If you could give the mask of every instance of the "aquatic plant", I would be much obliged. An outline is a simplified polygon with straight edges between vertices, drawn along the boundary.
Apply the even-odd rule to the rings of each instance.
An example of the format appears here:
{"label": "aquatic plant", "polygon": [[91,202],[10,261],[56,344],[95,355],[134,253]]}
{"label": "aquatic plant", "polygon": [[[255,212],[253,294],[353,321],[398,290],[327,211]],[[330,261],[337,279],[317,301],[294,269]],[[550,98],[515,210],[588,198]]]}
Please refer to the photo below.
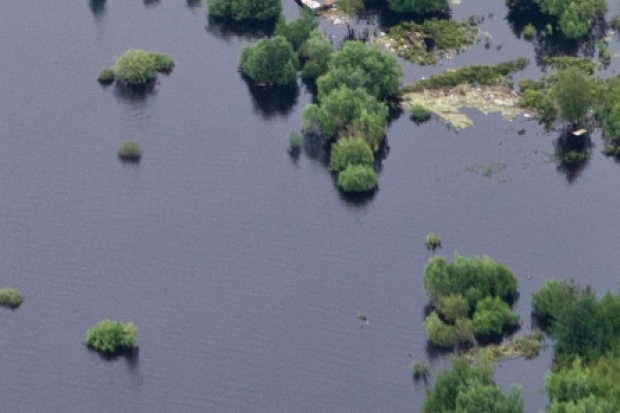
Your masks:
{"label": "aquatic plant", "polygon": [[350,138],[346,139],[342,139],[333,144],[330,159],[330,170],[337,172],[342,172],[350,165],[359,165],[372,166],[374,163],[374,154],[366,142],[360,138]]}
{"label": "aquatic plant", "polygon": [[152,81],[156,78],[157,72],[166,72],[171,70],[174,65],[174,61],[170,56],[156,52],[150,52],[139,49],[130,49],[119,57],[115,57],[116,64],[113,69],[117,79],[126,84],[132,86],[142,86]]}
{"label": "aquatic plant", "polygon": [[337,181],[337,186],[346,192],[367,192],[377,187],[378,181],[376,171],[372,167],[365,165],[348,165],[345,170],[339,173]]}
{"label": "aquatic plant", "polygon": [[289,42],[283,36],[276,36],[271,38],[264,38],[260,40],[254,45],[245,46],[241,52],[239,65],[239,69],[256,83],[268,86],[275,85],[287,85],[295,82],[297,75],[297,70],[299,65],[298,56]]}
{"label": "aquatic plant", "polygon": [[441,319],[436,311],[432,311],[424,320],[424,326],[427,337],[430,342],[436,346],[444,348],[451,348],[459,344],[466,344],[471,342],[474,337],[474,329],[472,320],[465,317],[457,318],[454,323],[446,323]]}
{"label": "aquatic plant", "polygon": [[302,144],[302,140],[301,136],[298,132],[294,131],[291,131],[288,136],[289,150],[293,153],[298,152],[300,149]]}
{"label": "aquatic plant", "polygon": [[364,321],[364,322],[368,320],[368,319],[367,315],[363,312],[361,312],[357,315],[357,319],[361,320],[359,321]]}
{"label": "aquatic plant", "polygon": [[22,303],[24,299],[23,295],[17,290],[12,288],[4,288],[0,290],[0,307],[6,307],[12,309],[19,307]]}
{"label": "aquatic plant", "polygon": [[519,321],[519,316],[515,312],[511,310],[507,303],[498,297],[487,297],[477,302],[476,310],[473,316],[474,331],[478,335],[490,336],[491,335],[500,335],[506,327],[511,327],[517,325]]}
{"label": "aquatic plant", "polygon": [[100,83],[104,84],[108,84],[113,82],[115,80],[116,76],[114,70],[115,69],[111,67],[107,67],[107,68],[102,69],[99,74],[97,79]]}
{"label": "aquatic plant", "polygon": [[98,351],[105,353],[117,353],[134,349],[138,347],[138,341],[137,328],[132,322],[124,324],[118,321],[114,321],[109,319],[104,319],[92,328],[87,331],[85,341],[88,346]]}
{"label": "aquatic plant", "polygon": [[433,233],[429,233],[426,237],[425,242],[425,246],[430,250],[434,251],[438,248],[442,247],[441,243],[441,239],[438,235]]}
{"label": "aquatic plant", "polygon": [[257,20],[261,21],[277,19],[282,13],[281,0],[262,0],[258,1],[254,0],[205,0],[205,5],[209,14],[215,17],[232,19],[237,21],[246,20]]}
{"label": "aquatic plant", "polygon": [[536,29],[532,24],[528,24],[524,27],[523,31],[523,35],[526,40],[530,40],[533,39],[536,33]]}
{"label": "aquatic plant", "polygon": [[298,18],[288,23],[287,24],[283,16],[281,15],[276,26],[274,33],[275,36],[283,36],[292,46],[295,51],[300,51],[305,42],[310,38],[312,32],[316,30],[317,26],[315,15],[313,10],[309,8],[302,8]]}
{"label": "aquatic plant", "polygon": [[302,77],[306,79],[316,79],[324,74],[328,72],[328,65],[334,52],[333,47],[326,35],[319,30],[313,30],[310,35],[310,37],[303,46],[299,53],[305,60],[305,61],[302,71]]}
{"label": "aquatic plant", "polygon": [[140,142],[135,140],[129,140],[131,141],[126,141],[122,143],[118,151],[118,157],[123,160],[136,162],[140,160],[142,153]]}
{"label": "aquatic plant", "polygon": [[424,106],[419,104],[415,104],[409,108],[410,112],[410,117],[413,121],[418,122],[423,122],[431,118],[432,112],[431,110]]}
{"label": "aquatic plant", "polygon": [[448,0],[388,0],[388,4],[390,9],[396,12],[401,13],[429,14],[434,13],[442,13],[447,12],[449,8],[449,4]]}
{"label": "aquatic plant", "polygon": [[436,309],[442,316],[445,319],[449,322],[455,322],[459,318],[468,318],[470,311],[470,306],[468,300],[463,296],[459,294],[452,294],[450,295],[440,297],[437,302]]}
{"label": "aquatic plant", "polygon": [[422,362],[414,362],[412,363],[412,367],[413,377],[416,379],[420,379],[424,378],[425,379],[428,377],[430,369],[428,363]]}

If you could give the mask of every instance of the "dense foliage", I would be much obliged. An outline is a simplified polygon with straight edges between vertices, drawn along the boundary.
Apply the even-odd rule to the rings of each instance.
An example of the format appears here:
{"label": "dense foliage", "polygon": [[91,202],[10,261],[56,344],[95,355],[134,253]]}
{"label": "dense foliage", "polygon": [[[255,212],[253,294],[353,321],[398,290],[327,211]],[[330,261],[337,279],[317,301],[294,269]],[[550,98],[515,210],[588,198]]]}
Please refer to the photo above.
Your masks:
{"label": "dense foliage", "polygon": [[300,52],[301,56],[306,59],[302,71],[302,76],[307,79],[316,79],[324,74],[328,72],[328,66],[334,52],[333,47],[328,38],[325,34],[318,30],[313,30],[310,35],[309,39],[305,43]]}
{"label": "dense foliage", "polygon": [[471,365],[468,361],[462,358],[453,358],[451,368],[440,372],[434,385],[427,392],[421,413],[523,413],[523,402],[520,388],[514,385],[508,395],[503,394],[492,381],[492,376],[494,369],[494,363],[488,358],[482,357],[478,364]]}
{"label": "dense foliage", "polygon": [[418,14],[441,13],[447,12],[449,8],[449,4],[448,0],[388,0],[388,3],[391,10],[401,13],[414,13]]}
{"label": "dense foliage", "polygon": [[378,181],[377,174],[373,167],[365,165],[350,165],[338,175],[337,185],[345,192],[367,192],[377,187]]}
{"label": "dense foliage", "polygon": [[363,139],[374,148],[383,137],[388,110],[386,105],[367,93],[364,88],[350,89],[346,85],[321,98],[320,105],[312,104],[306,107],[303,112],[304,126],[305,131],[320,133],[328,139],[332,139],[341,136],[354,136],[361,133]]}
{"label": "dense foliage", "polygon": [[505,327],[513,327],[519,322],[519,317],[515,312],[510,309],[509,305],[498,297],[487,297],[478,301],[473,319],[475,333],[479,335],[501,335]]}
{"label": "dense foliage", "polygon": [[276,19],[281,14],[282,10],[281,0],[205,0],[206,7],[210,15],[217,17],[228,18],[236,20],[265,20]]}
{"label": "dense foliage", "polygon": [[244,47],[241,52],[239,67],[241,71],[251,78],[255,82],[268,85],[286,85],[295,81],[297,76],[298,63],[298,56],[289,42],[283,36],[277,36],[270,38],[264,38],[260,40],[254,45]]}
{"label": "dense foliage", "polygon": [[564,281],[551,279],[545,281],[540,289],[532,294],[532,304],[534,312],[539,316],[554,319],[558,318],[565,304],[570,302],[575,299],[580,290],[575,284]]}
{"label": "dense foliage", "polygon": [[281,16],[276,26],[274,34],[276,36],[281,36],[287,40],[293,47],[294,51],[299,51],[304,43],[309,39],[312,32],[317,28],[317,24],[314,13],[311,8],[302,8],[300,15],[297,19],[289,23],[286,23],[284,17]]}
{"label": "dense foliage", "polygon": [[559,114],[562,119],[569,122],[577,123],[583,120],[587,115],[589,109],[595,104],[595,96],[592,95],[592,82],[590,77],[577,68],[571,67],[557,73],[554,84],[555,88],[555,96],[559,109]]}
{"label": "dense foliage", "polygon": [[147,51],[139,49],[130,49],[120,56],[115,58],[116,63],[113,69],[116,78],[126,84],[134,86],[141,86],[155,79],[158,72],[169,72],[174,66],[174,61],[170,56],[160,53]]}
{"label": "dense foliage", "polygon": [[468,300],[460,294],[451,294],[440,297],[436,306],[437,311],[449,322],[453,322],[460,318],[468,317],[470,312],[470,305]]}
{"label": "dense foliage", "polygon": [[471,319],[463,317],[456,318],[454,323],[448,323],[443,321],[434,310],[424,319],[424,327],[428,338],[430,342],[439,347],[450,348],[456,345],[470,343],[474,338],[474,326]]}
{"label": "dense foliage", "polygon": [[132,323],[123,324],[120,322],[106,319],[101,321],[95,326],[87,331],[85,342],[88,346],[105,353],[116,353],[137,348],[138,344],[137,327]]}
{"label": "dense foliage", "polygon": [[536,0],[542,12],[557,17],[559,21],[559,28],[567,38],[575,39],[586,35],[594,19],[598,16],[603,16],[607,10],[607,2],[604,0]]}
{"label": "dense foliage", "polygon": [[617,149],[620,145],[620,76],[615,76],[607,82],[606,90],[604,100],[603,108],[601,112],[602,118],[604,136],[605,140],[613,147]]}
{"label": "dense foliage", "polygon": [[17,290],[12,288],[4,288],[0,290],[0,307],[5,307],[9,308],[14,309],[20,306],[24,299],[23,295]]}
{"label": "dense foliage", "polygon": [[350,139],[342,139],[333,144],[330,159],[330,168],[332,171],[341,172],[346,169],[349,165],[361,165],[372,166],[374,163],[374,154],[366,142],[360,138],[352,138]]}
{"label": "dense foliage", "polygon": [[317,84],[319,92],[319,100],[344,84],[352,89],[362,87],[371,95],[380,100],[384,100],[397,94],[400,86],[400,79],[403,73],[401,67],[393,56],[384,52],[377,46],[369,47],[358,41],[345,42],[344,48],[334,54],[329,64],[329,72],[317,80]]}
{"label": "dense foliage", "polygon": [[489,296],[503,298],[513,296],[518,290],[518,281],[509,269],[502,264],[494,261],[488,256],[468,258],[457,254],[454,261],[449,261],[442,257],[436,256],[429,259],[424,272],[424,286],[428,296],[434,301],[446,295],[456,294],[479,299]]}

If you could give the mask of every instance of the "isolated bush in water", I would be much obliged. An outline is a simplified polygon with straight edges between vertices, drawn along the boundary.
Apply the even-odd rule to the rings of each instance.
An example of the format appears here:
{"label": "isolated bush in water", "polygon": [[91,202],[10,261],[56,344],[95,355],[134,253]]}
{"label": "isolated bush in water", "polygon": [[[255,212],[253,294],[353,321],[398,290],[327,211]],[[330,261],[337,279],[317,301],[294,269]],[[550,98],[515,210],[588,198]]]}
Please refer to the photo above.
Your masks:
{"label": "isolated bush in water", "polygon": [[374,157],[373,153],[366,142],[360,138],[353,138],[351,139],[343,139],[332,145],[332,150],[330,160],[330,169],[333,171],[340,172],[344,170],[350,165],[361,165],[372,166],[374,163]]}
{"label": "isolated bush in water", "polygon": [[478,302],[473,318],[474,328],[476,334],[483,335],[498,335],[502,334],[504,328],[518,324],[519,316],[511,310],[507,303],[502,300],[498,297],[486,297]]}
{"label": "isolated bush in water", "polygon": [[510,297],[517,292],[518,282],[516,278],[509,269],[502,264],[494,261],[489,256],[467,258],[456,253],[455,261],[449,261],[442,257],[436,256],[431,258],[427,263],[424,273],[424,286],[428,296],[434,301],[445,295],[456,294],[464,295],[469,300],[469,295],[475,295],[479,298],[490,296],[496,296],[502,298]]}
{"label": "isolated bush in water", "polygon": [[377,187],[378,181],[377,175],[373,167],[362,165],[349,165],[346,169],[339,174],[337,183],[340,188],[346,192],[367,192]]}
{"label": "isolated bush in water", "polygon": [[99,74],[97,79],[100,83],[104,83],[104,84],[113,82],[114,81],[116,76],[113,68],[112,67],[109,67],[102,69]]}
{"label": "isolated bush in water", "polygon": [[122,143],[118,151],[118,155],[121,159],[131,161],[137,161],[141,158],[142,152],[140,142],[133,140],[130,141],[126,141]]}
{"label": "isolated bush in water", "polygon": [[317,29],[317,24],[314,12],[309,8],[302,8],[300,15],[297,19],[289,23],[286,22],[283,16],[281,16],[276,26],[274,34],[276,36],[282,36],[292,45],[295,51],[299,51],[304,44],[310,37],[312,32]]}
{"label": "isolated bush in water", "polygon": [[217,17],[228,18],[236,20],[265,20],[276,19],[281,14],[282,10],[281,0],[206,0],[205,4],[210,15]]}
{"label": "isolated bush in water", "polygon": [[101,321],[95,326],[87,331],[85,342],[88,346],[105,353],[116,353],[133,349],[138,347],[137,327],[132,323],[123,324],[120,322],[106,319]]}
{"label": "isolated bush in water", "polygon": [[173,59],[165,54],[150,52],[138,49],[130,49],[120,56],[115,58],[116,62],[114,69],[114,73],[119,80],[129,85],[137,86],[141,86],[155,79],[158,71],[170,71],[174,65]]}
{"label": "isolated bush in water", "polygon": [[298,66],[299,64],[297,55],[290,43],[283,36],[276,36],[272,38],[264,38],[260,40],[253,46],[247,46],[242,49],[239,66],[242,72],[248,76],[255,82],[268,85],[286,85],[292,83],[296,80]]}
{"label": "isolated bush in water", "polygon": [[22,304],[24,298],[22,294],[18,290],[11,288],[0,289],[0,306],[9,308],[14,309],[18,307]]}

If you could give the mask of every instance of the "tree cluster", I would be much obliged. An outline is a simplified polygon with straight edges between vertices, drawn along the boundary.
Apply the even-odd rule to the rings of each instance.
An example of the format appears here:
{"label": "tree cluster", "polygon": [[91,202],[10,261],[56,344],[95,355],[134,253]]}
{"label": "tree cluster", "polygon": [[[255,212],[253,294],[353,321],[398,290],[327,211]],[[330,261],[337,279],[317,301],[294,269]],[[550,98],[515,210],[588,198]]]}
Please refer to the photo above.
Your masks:
{"label": "tree cluster", "polygon": [[115,66],[103,69],[99,74],[98,79],[101,83],[111,83],[116,79],[125,84],[131,86],[143,86],[150,82],[154,81],[158,73],[168,73],[174,68],[175,63],[173,58],[165,54],[157,52],[151,52],[139,49],[131,49],[126,51],[122,56],[115,57]]}
{"label": "tree cluster", "polygon": [[507,301],[517,293],[518,281],[508,268],[486,256],[469,258],[457,254],[454,261],[449,261],[442,257],[436,256],[430,259],[426,266],[424,274],[424,287],[435,308],[425,320],[424,325],[428,338],[432,343],[441,347],[448,347],[473,341],[474,335],[485,337],[501,336],[505,328],[516,325],[519,321],[518,315],[512,311]]}
{"label": "tree cluster", "polygon": [[246,20],[257,20],[261,21],[275,19],[281,14],[282,10],[281,0],[205,0],[205,4],[209,14],[216,17],[233,19],[237,21]]}
{"label": "tree cluster", "polygon": [[390,9],[396,12],[401,13],[429,14],[432,13],[446,13],[449,8],[449,0],[388,0],[388,4]]}
{"label": "tree cluster", "polygon": [[92,328],[87,331],[85,342],[88,346],[100,352],[112,354],[134,349],[138,347],[138,342],[137,327],[131,322],[126,324],[108,319],[101,321]]}

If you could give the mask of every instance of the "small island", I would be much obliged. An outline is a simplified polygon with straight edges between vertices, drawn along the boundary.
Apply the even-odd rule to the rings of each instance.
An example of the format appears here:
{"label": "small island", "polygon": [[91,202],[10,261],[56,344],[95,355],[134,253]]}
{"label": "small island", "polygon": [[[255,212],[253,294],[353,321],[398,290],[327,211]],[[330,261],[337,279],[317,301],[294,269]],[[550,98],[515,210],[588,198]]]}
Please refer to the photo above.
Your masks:
{"label": "small island", "polygon": [[106,319],[101,321],[95,326],[87,331],[85,342],[87,346],[102,353],[113,355],[132,351],[138,348],[138,338],[137,327],[131,322],[124,324],[118,321],[114,321],[109,319]]}

